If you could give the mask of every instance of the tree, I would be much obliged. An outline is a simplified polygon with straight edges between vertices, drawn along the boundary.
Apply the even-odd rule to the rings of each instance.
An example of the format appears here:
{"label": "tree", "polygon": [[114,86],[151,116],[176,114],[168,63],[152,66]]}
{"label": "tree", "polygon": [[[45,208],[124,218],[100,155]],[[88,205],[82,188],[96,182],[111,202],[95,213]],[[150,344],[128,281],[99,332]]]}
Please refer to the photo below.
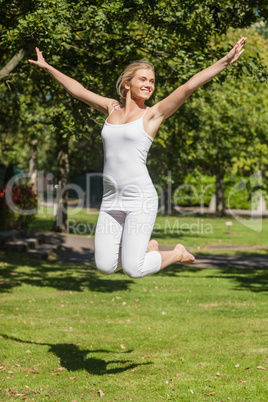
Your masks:
{"label": "tree", "polygon": [[[216,176],[216,207],[217,213],[222,216],[225,212],[224,181],[225,174],[237,172],[241,175],[248,175],[260,170],[267,171],[267,137],[268,117],[266,112],[267,108],[267,84],[250,79],[243,75],[240,79],[230,76],[226,79],[223,85],[219,82],[215,82],[209,88],[205,87],[200,90],[200,96],[193,99],[191,107],[196,117],[198,129],[193,134],[193,146],[197,164],[205,171]],[[267,58],[268,41],[263,41],[255,30],[250,30],[251,44],[248,48],[248,53],[259,51]],[[234,37],[231,31],[228,36]]]}
{"label": "tree", "polygon": [[[95,143],[103,117],[93,110],[75,100],[71,100],[61,88],[47,75],[27,63],[27,58],[33,58],[35,45],[41,48],[47,60],[53,65],[94,91],[107,96],[115,96],[114,83],[124,66],[134,59],[147,58],[155,64],[159,86],[155,99],[162,97],[189,78],[196,72],[226,52],[228,46],[213,46],[213,37],[226,33],[229,27],[245,27],[262,18],[267,18],[266,0],[257,0],[253,6],[251,0],[247,0],[242,4],[237,1],[225,0],[220,6],[214,7],[209,0],[195,2],[171,0],[167,2],[154,0],[79,1],[70,0],[18,1],[1,0],[1,31],[0,56],[3,64],[2,73],[5,96],[0,98],[0,106],[4,109],[7,117],[13,108],[6,109],[7,97],[20,104],[20,112],[15,119],[12,127],[13,133],[17,131],[18,119],[25,115],[28,123],[23,129],[24,135],[32,141],[36,138],[36,134],[32,136],[32,127],[40,123],[40,142],[44,133],[50,136],[52,143],[56,141],[62,160],[66,161],[64,169],[59,169],[58,181],[64,183],[68,180],[67,162],[69,139],[80,138],[80,134],[90,136],[89,147]],[[161,158],[160,168],[163,179],[166,174],[166,169],[174,169],[174,152],[179,150],[181,154],[188,155],[190,146],[188,132],[183,132],[178,140],[177,133],[181,126],[177,120],[177,116],[173,116],[161,130],[157,141],[158,149],[167,159]],[[258,65],[260,77],[265,74],[265,69],[256,58],[251,59],[252,65],[248,74],[253,74]],[[9,69],[10,61],[16,54],[25,54],[25,58],[20,61],[15,68]],[[181,113],[184,126],[189,115],[189,108],[184,108]],[[55,229],[66,230],[67,216],[57,220],[63,222]],[[188,163],[182,155],[179,171],[183,171]],[[5,123],[1,131],[11,133],[11,127]],[[239,67],[245,66],[245,60],[240,60]],[[228,72],[222,75],[222,81],[227,76]],[[172,145],[172,151],[166,151]],[[167,140],[167,133],[171,134]],[[9,74],[4,76],[6,70]]]}

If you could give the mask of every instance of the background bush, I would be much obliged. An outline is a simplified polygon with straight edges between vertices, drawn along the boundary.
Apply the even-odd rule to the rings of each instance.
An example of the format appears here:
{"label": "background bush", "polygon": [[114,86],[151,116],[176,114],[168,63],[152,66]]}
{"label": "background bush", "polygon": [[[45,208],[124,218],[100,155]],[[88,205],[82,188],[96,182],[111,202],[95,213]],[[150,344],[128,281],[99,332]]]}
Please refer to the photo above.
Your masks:
{"label": "background bush", "polygon": [[6,200],[6,192],[10,190],[6,187],[2,187],[0,190],[0,230],[21,229],[27,229],[30,222],[32,222],[35,217],[35,214],[27,215],[20,215],[21,210],[25,211],[30,210],[37,208],[37,196],[34,192],[31,186],[24,184],[13,186],[12,191],[12,200],[15,206],[14,211],[9,207]]}

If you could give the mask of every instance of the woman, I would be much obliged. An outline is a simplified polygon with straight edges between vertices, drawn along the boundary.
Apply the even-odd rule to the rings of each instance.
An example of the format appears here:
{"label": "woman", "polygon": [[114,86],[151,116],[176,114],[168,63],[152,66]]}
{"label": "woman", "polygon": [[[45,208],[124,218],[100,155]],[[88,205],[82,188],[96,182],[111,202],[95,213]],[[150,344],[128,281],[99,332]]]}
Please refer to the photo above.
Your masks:
{"label": "woman", "polygon": [[172,251],[159,251],[158,244],[155,240],[149,241],[153,228],[157,212],[157,195],[146,168],[146,162],[147,154],[161,123],[175,112],[189,97],[195,90],[216,76],[228,66],[237,60],[243,52],[246,38],[242,37],[228,54],[209,67],[193,76],[190,80],[178,88],[167,97],[150,108],[144,104],[151,97],[155,88],[155,79],[154,68],[150,63],[143,61],[137,61],[130,64],[121,75],[117,82],[117,91],[123,102],[119,104],[117,100],[100,96],[86,89],[75,80],[61,73],[46,62],[38,48],[36,48],[37,56],[37,61],[29,60],[29,62],[42,68],[51,74],[70,94],[103,113],[108,115],[102,131],[102,136],[104,144],[104,192],[95,237],[95,259],[98,270],[104,274],[110,274],[118,270],[120,248],[122,244],[121,257],[122,268],[127,275],[133,278],[138,278],[156,272],[176,262],[187,264],[194,262],[194,258],[181,244],[177,244]]}

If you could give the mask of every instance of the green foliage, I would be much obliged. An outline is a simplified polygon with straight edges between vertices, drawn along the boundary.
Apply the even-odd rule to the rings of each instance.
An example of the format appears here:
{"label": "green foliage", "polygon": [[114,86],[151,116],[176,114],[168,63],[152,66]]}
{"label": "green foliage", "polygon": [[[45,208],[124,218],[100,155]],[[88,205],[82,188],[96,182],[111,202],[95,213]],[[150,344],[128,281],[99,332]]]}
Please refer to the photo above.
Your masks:
{"label": "green foliage", "polygon": [[[36,45],[42,50],[47,61],[63,72],[79,81],[86,87],[102,95],[115,97],[115,81],[125,66],[134,59],[145,58],[155,64],[157,75],[157,89],[152,102],[160,100],[198,71],[223,55],[237,39],[239,27],[243,31],[253,23],[263,23],[267,17],[267,1],[259,0],[253,4],[250,0],[243,2],[226,0],[216,5],[210,1],[158,0],[75,1],[71,0],[17,1],[0,0],[1,12],[0,22],[1,28],[0,52],[1,66],[5,65],[20,48],[24,48],[27,57],[0,83],[0,119],[1,143],[0,158],[4,161],[18,161],[20,167],[27,169],[29,157],[29,139],[38,138],[39,168],[56,172],[57,148],[69,141],[72,175],[87,170],[100,170],[102,151],[100,128],[103,122],[103,116],[83,103],[70,98],[47,74],[27,62],[27,58],[34,58]],[[250,105],[263,101],[260,94],[264,92],[258,84],[258,92],[237,111],[237,99],[251,91],[248,87],[248,81],[252,76],[252,87],[267,78],[267,69],[263,60],[266,53],[265,40],[256,33],[257,24],[254,29],[254,41],[250,54],[240,59],[238,63],[221,74],[217,80],[196,93],[176,114],[166,121],[160,130],[149,159],[149,169],[160,184],[166,183],[167,171],[171,171],[175,186],[182,184],[186,175],[199,165],[201,170],[211,169],[215,173],[215,160],[220,161],[225,167],[241,170],[263,168],[265,161],[265,114],[263,109],[260,129],[256,111],[252,120],[247,112]],[[242,155],[253,136],[257,137],[249,159]],[[235,79],[230,77],[241,77],[244,84],[238,87]],[[252,32],[250,30],[248,41],[250,45]],[[238,143],[239,156],[235,151]],[[243,116],[248,118],[245,126]],[[235,30],[230,34],[230,27]],[[263,138],[258,142],[260,134]]]}
{"label": "green foliage", "polygon": [[184,183],[178,186],[173,193],[173,202],[179,206],[208,206],[212,196],[215,192],[215,177],[206,175],[201,175],[200,173],[195,175],[193,174],[188,174],[185,179]]}
{"label": "green foliage", "polygon": [[[225,199],[227,208],[236,209],[243,209],[247,210],[256,209],[258,205],[260,195],[263,195],[265,199],[268,203],[268,196],[266,179],[261,181],[253,176],[245,176],[225,175],[224,184],[225,192]],[[193,173],[186,176],[184,183],[175,188],[173,192],[173,203],[179,206],[186,206],[190,207],[197,206],[201,207],[209,205],[212,195],[215,194],[215,176],[210,176],[198,173]]]}
{"label": "green foliage", "polygon": [[[27,211],[37,208],[37,195],[33,192],[32,187],[27,185],[22,184],[13,186],[12,190],[7,187],[0,188],[0,230],[21,229],[27,229],[29,224],[34,220],[35,216],[34,214],[22,214],[21,211]],[[11,193],[11,197],[13,205],[12,210],[7,203],[6,194],[8,191]]]}
{"label": "green foliage", "polygon": [[[191,118],[195,123],[195,129],[190,131],[187,139],[189,143],[188,166],[198,166],[201,171],[215,176],[227,178],[234,175],[238,177],[248,177],[255,172],[261,171],[265,174],[267,170],[267,138],[268,116],[266,112],[267,108],[267,84],[254,81],[243,76],[239,80],[237,77],[227,76],[224,83],[215,82],[210,87],[206,86],[199,90],[199,96],[193,96],[190,102],[186,104],[182,111],[189,109],[186,115],[186,127]],[[264,56],[268,48],[268,42],[263,40],[254,30],[248,30],[250,40],[247,52],[251,58],[257,47]],[[235,194],[232,205],[237,208],[248,207],[251,197],[238,200],[241,195]],[[233,37],[233,33],[229,32],[230,37]],[[193,116],[190,118],[190,110]]]}

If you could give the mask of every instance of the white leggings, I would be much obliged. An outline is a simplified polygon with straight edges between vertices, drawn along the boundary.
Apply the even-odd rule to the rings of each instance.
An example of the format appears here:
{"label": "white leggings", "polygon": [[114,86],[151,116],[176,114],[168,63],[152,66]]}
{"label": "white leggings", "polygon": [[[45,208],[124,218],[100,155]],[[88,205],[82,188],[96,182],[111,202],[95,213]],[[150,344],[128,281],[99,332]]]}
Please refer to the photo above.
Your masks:
{"label": "white leggings", "polygon": [[[109,275],[116,271],[118,267],[120,256],[123,270],[126,274],[132,278],[139,278],[159,271],[161,266],[161,254],[157,251],[146,252],[154,224],[157,212],[157,195],[152,183],[147,183],[142,189],[143,195],[139,194],[133,189],[129,188],[120,194],[120,202],[125,205],[121,210],[113,209],[109,210],[107,206],[111,201],[111,197],[106,203],[105,198],[99,215],[95,236],[95,260],[97,268],[102,274]],[[120,242],[121,244],[121,256],[120,253]]]}

